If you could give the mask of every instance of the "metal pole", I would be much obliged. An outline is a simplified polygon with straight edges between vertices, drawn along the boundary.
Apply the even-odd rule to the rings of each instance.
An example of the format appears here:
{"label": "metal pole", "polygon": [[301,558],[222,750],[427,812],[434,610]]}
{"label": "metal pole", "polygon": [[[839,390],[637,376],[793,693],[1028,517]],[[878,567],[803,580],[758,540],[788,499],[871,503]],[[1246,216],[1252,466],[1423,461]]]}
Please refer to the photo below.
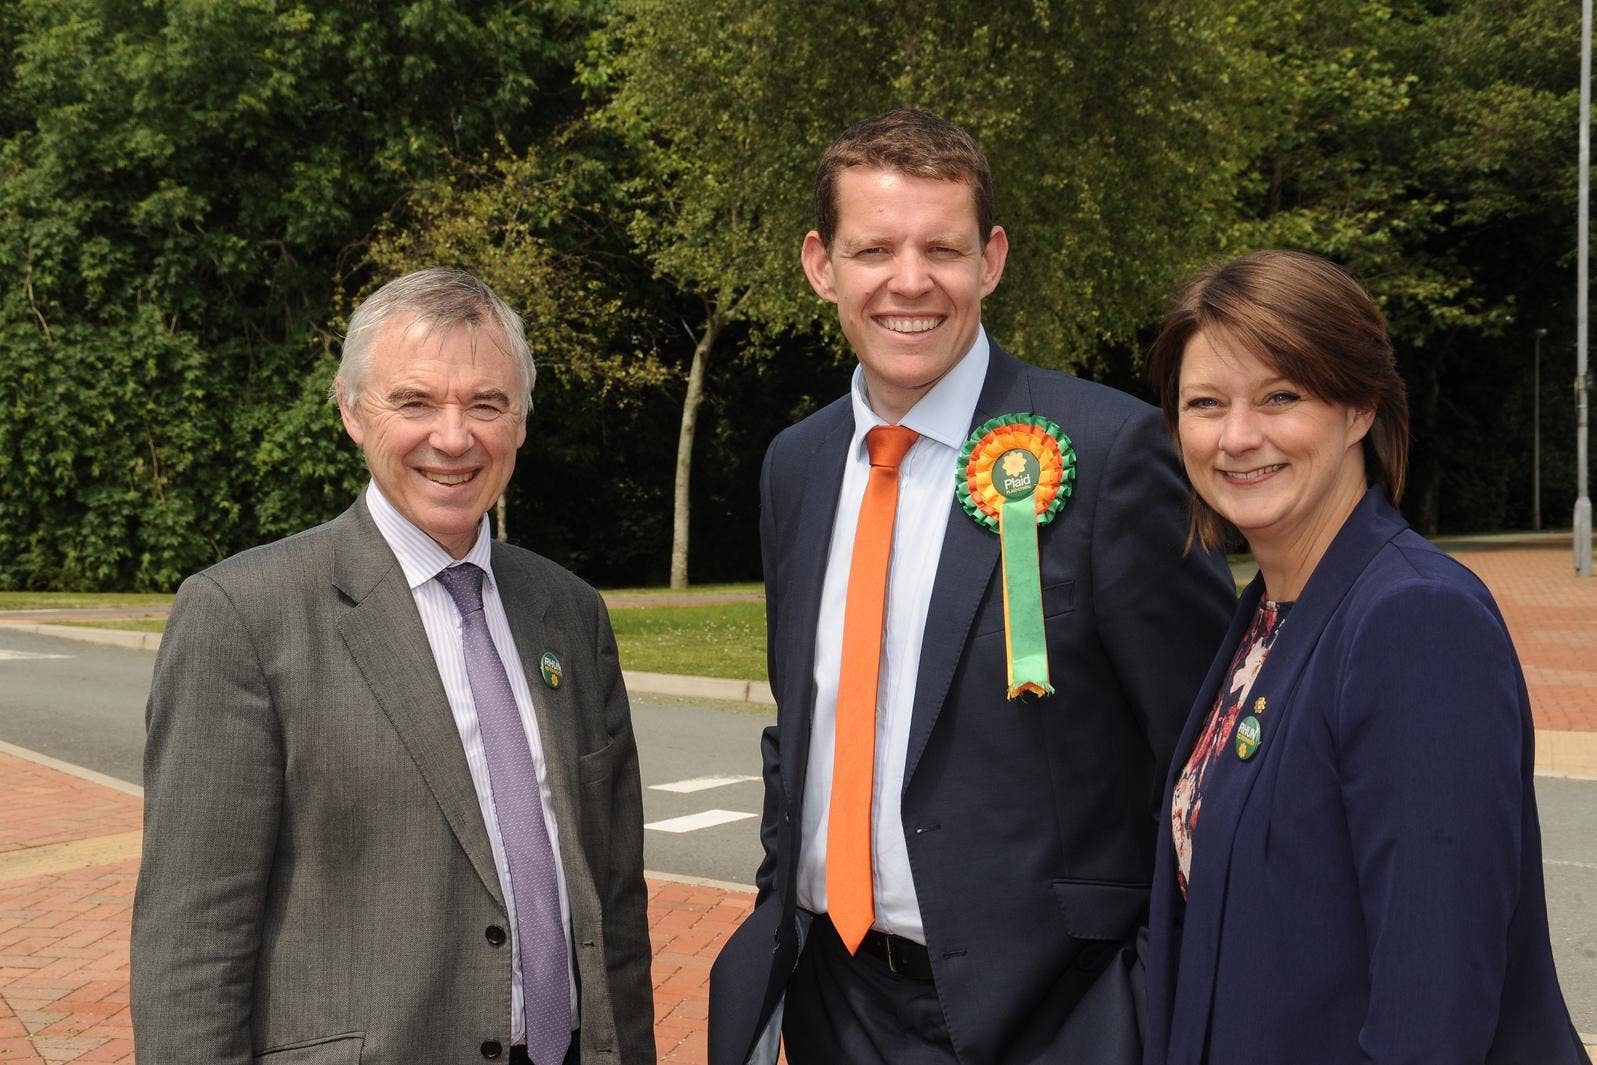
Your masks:
{"label": "metal pole", "polygon": [[1586,378],[1587,374],[1588,310],[1588,244],[1590,181],[1590,128],[1592,0],[1582,0],[1581,71],[1580,96],[1577,303],[1576,445],[1578,494],[1574,510],[1574,552],[1576,573],[1583,578],[1592,575],[1591,504],[1588,495]]}
{"label": "metal pole", "polygon": [[1532,513],[1533,531],[1540,531],[1542,527],[1540,483],[1540,458],[1539,397],[1540,393],[1539,378],[1540,344],[1549,331],[1545,328],[1538,328],[1533,331],[1534,341],[1533,380],[1533,482]]}

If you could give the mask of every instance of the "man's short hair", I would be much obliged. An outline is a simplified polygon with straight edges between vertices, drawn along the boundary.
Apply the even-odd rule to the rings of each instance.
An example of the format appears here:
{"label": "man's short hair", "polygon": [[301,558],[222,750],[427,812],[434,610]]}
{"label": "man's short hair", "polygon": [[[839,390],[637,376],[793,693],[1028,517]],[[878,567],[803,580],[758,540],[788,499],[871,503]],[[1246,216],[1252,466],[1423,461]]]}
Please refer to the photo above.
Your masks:
{"label": "man's short hair", "polygon": [[351,316],[334,385],[335,395],[352,407],[358,399],[370,366],[372,347],[388,323],[401,314],[413,314],[415,326],[442,333],[463,325],[478,335],[486,324],[497,328],[496,343],[502,343],[522,373],[523,385],[520,408],[523,419],[530,415],[536,367],[525,337],[522,320],[488,285],[466,272],[438,267],[419,270],[390,281],[366,298]]}
{"label": "man's short hair", "polygon": [[981,241],[984,247],[994,226],[993,185],[989,163],[975,140],[965,131],[927,110],[899,109],[856,123],[844,131],[823,154],[817,171],[815,197],[816,228],[824,247],[830,249],[837,225],[836,183],[843,169],[861,167],[894,171],[912,176],[960,182],[971,186]]}

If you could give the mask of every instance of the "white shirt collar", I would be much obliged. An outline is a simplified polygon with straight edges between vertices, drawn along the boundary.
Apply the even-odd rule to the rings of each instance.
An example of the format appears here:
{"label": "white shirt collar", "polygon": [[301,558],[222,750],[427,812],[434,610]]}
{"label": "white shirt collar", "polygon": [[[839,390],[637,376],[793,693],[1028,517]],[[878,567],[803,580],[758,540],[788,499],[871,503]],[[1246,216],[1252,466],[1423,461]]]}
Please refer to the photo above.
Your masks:
{"label": "white shirt collar", "polygon": [[[402,515],[372,480],[366,490],[366,503],[374,523],[400,563],[410,589],[414,590],[457,561],[432,538]],[[479,525],[478,535],[468,555],[460,561],[473,563],[486,572],[486,581],[492,581],[491,552],[486,513]]]}
{"label": "white shirt collar", "polygon": [[[990,348],[985,329],[981,327],[971,348],[904,416],[898,423],[957,451],[963,446],[988,369]],[[870,429],[888,423],[869,406],[862,369],[856,365],[852,381],[851,396],[855,425],[855,444],[859,444]]]}

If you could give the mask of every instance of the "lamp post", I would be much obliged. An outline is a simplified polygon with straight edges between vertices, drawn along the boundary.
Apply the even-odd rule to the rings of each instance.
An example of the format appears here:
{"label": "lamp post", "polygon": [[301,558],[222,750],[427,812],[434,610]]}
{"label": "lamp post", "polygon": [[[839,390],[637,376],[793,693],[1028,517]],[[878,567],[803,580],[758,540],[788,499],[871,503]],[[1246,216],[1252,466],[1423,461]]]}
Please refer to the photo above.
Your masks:
{"label": "lamp post", "polygon": [[1577,435],[1576,446],[1578,494],[1574,509],[1573,525],[1575,568],[1577,575],[1589,578],[1592,574],[1592,525],[1591,504],[1587,492],[1587,420],[1588,248],[1590,181],[1590,127],[1592,0],[1582,0],[1580,95],[1577,291],[1577,370],[1575,382]]}
{"label": "lamp post", "polygon": [[1542,527],[1540,488],[1540,443],[1539,412],[1540,404],[1539,367],[1541,342],[1548,332],[1547,328],[1538,328],[1533,331],[1534,343],[1533,374],[1533,479],[1532,516],[1533,530],[1540,531]]}

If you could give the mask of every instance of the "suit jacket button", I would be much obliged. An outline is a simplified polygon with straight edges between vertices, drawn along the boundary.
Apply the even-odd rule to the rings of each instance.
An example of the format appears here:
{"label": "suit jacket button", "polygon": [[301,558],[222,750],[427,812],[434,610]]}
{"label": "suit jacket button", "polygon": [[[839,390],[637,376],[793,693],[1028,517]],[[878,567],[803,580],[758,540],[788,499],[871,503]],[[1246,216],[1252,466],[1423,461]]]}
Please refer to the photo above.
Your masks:
{"label": "suit jacket button", "polygon": [[480,1050],[483,1057],[487,1059],[496,1059],[500,1057],[503,1049],[501,1045],[498,1041],[489,1040],[484,1042],[481,1046]]}
{"label": "suit jacket button", "polygon": [[505,931],[502,927],[495,925],[490,925],[485,930],[485,937],[491,945],[497,947],[502,945],[506,942],[507,936]]}

